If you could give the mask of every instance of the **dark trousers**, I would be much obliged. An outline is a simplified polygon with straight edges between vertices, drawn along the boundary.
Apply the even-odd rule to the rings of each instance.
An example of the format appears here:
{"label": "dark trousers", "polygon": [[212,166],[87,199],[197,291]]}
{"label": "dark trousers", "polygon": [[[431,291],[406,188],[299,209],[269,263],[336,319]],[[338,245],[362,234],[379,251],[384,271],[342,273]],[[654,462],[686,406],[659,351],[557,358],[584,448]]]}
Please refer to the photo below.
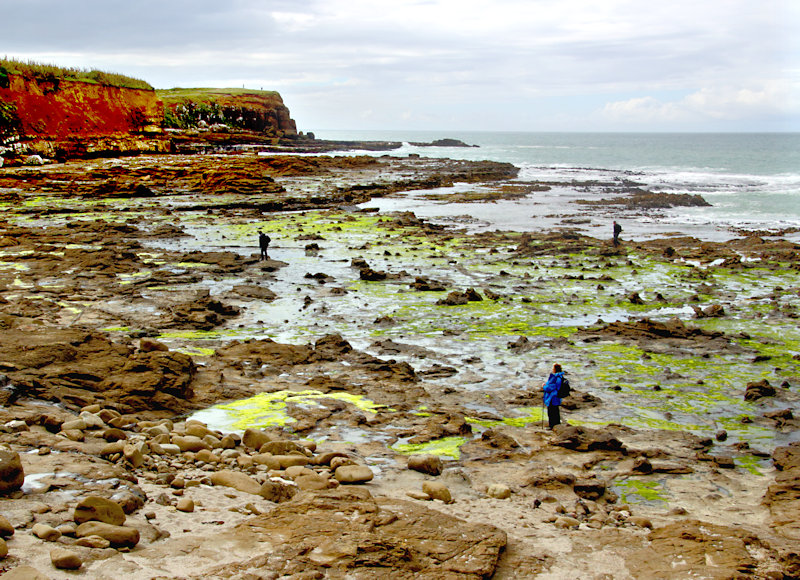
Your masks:
{"label": "dark trousers", "polygon": [[560,413],[560,407],[557,405],[551,405],[547,407],[548,418],[550,430],[556,425],[561,424]]}

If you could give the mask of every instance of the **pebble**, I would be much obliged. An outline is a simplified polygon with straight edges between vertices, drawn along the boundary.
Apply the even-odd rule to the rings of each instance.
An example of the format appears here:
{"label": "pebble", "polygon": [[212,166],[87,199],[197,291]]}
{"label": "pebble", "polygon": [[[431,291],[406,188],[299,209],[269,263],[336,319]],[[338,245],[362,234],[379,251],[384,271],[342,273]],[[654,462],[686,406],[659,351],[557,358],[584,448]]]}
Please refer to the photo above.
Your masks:
{"label": "pebble", "polygon": [[62,535],[60,531],[49,525],[41,523],[37,523],[32,527],[31,532],[37,537],[45,541],[54,542],[58,540]]}
{"label": "pebble", "polygon": [[493,498],[500,499],[507,499],[511,497],[511,489],[507,485],[503,484],[496,483],[490,485],[487,490],[487,495]]}
{"label": "pebble", "polygon": [[195,508],[195,504],[191,498],[183,497],[177,502],[176,509],[179,511],[189,513],[193,512]]}
{"label": "pebble", "polygon": [[433,482],[425,481],[422,485],[422,491],[433,499],[437,499],[448,504],[453,502],[452,496],[450,491],[446,485],[440,482],[433,481]]}

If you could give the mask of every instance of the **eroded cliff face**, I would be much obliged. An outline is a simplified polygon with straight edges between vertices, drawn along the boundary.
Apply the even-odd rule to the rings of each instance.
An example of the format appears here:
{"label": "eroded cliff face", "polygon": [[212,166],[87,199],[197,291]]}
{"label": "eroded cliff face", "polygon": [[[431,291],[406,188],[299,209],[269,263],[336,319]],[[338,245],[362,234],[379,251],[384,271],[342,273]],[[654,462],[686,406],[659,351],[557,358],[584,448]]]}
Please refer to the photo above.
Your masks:
{"label": "eroded cliff face", "polygon": [[77,157],[97,154],[154,151],[168,151],[169,142],[158,137],[163,116],[163,105],[153,90],[133,89],[60,79],[29,78],[21,75],[8,75],[0,89],[0,101],[6,110],[6,125],[4,135],[6,142],[23,142],[25,151],[56,157]]}
{"label": "eroded cliff face", "polygon": [[44,138],[60,140],[78,136],[108,137],[126,135],[146,129],[157,130],[163,117],[163,106],[153,90],[132,89],[58,79],[46,81],[25,78],[19,75],[8,75],[9,86],[5,88],[0,87],[0,100],[14,105],[20,124],[21,135],[30,138]]}

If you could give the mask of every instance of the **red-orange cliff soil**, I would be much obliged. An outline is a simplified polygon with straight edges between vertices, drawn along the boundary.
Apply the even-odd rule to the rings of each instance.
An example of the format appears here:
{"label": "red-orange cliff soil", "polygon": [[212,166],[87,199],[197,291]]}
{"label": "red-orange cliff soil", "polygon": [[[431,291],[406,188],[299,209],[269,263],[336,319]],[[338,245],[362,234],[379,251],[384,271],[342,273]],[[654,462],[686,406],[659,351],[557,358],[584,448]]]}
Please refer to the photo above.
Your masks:
{"label": "red-orange cliff soil", "polygon": [[61,140],[79,136],[121,136],[140,131],[149,126],[159,127],[163,116],[163,105],[153,90],[124,88],[63,79],[43,80],[28,78],[18,75],[8,75],[9,88],[0,88],[0,101],[14,103],[20,124],[21,134],[28,138]]}

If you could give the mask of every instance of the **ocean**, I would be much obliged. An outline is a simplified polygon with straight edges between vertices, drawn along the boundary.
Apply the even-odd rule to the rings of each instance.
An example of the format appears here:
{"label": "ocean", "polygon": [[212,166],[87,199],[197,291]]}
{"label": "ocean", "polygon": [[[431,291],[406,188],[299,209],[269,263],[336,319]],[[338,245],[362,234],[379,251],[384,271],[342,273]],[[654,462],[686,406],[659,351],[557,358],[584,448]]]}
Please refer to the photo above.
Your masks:
{"label": "ocean", "polygon": [[[404,146],[390,153],[397,156],[416,154],[425,157],[446,157],[456,159],[481,159],[510,162],[520,168],[519,180],[557,182],[561,185],[548,195],[532,196],[525,201],[499,203],[499,207],[478,207],[474,204],[433,204],[412,195],[401,204],[395,201],[377,202],[381,209],[409,209],[424,217],[445,220],[469,215],[486,228],[527,229],[559,226],[558,220],[550,218],[553,203],[562,208],[587,195],[579,184],[590,181],[619,182],[623,180],[634,181],[652,192],[700,194],[712,207],[685,207],[653,212],[589,211],[575,207],[574,214],[591,213],[594,220],[583,229],[590,231],[607,226],[608,220],[618,218],[625,221],[625,235],[630,238],[647,238],[667,233],[693,235],[702,239],[727,239],[741,235],[744,230],[770,231],[800,242],[800,220],[800,133],[564,133],[472,132],[315,131],[317,138],[333,140],[382,140],[403,142]],[[475,147],[414,147],[410,142],[429,142],[445,138],[458,139]]]}

